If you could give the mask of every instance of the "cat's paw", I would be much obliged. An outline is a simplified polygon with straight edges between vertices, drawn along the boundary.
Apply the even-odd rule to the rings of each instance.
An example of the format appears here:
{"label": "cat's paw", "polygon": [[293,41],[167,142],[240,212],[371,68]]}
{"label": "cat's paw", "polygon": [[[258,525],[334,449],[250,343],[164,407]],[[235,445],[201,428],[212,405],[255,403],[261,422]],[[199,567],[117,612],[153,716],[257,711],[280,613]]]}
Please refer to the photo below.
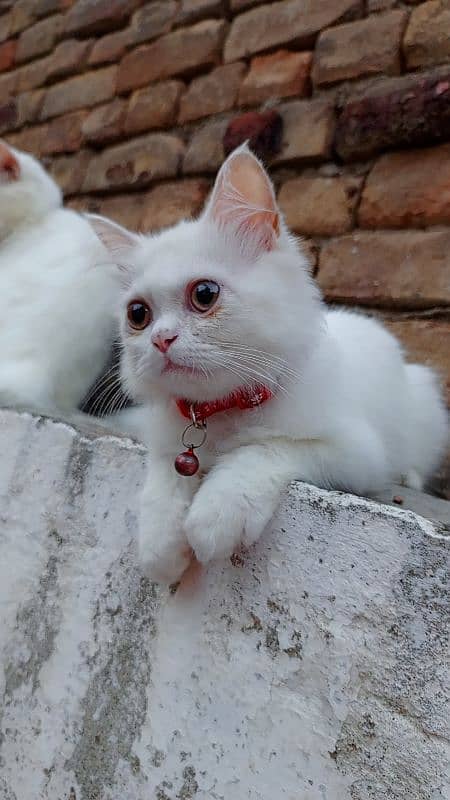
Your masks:
{"label": "cat's paw", "polygon": [[242,494],[242,492],[226,493],[219,491],[206,483],[198,492],[193,501],[186,518],[184,528],[186,536],[198,560],[203,564],[212,560],[230,557],[242,544],[247,547],[253,544],[260,536],[270,519],[274,510],[273,503],[253,503],[249,497]]}
{"label": "cat's paw", "polygon": [[139,556],[141,567],[144,573],[151,581],[169,585],[176,582],[180,579],[192,560],[192,550],[189,544],[181,532],[177,536],[173,535],[163,539],[161,537],[161,531],[157,537],[155,531],[143,528],[140,532],[139,543]]}

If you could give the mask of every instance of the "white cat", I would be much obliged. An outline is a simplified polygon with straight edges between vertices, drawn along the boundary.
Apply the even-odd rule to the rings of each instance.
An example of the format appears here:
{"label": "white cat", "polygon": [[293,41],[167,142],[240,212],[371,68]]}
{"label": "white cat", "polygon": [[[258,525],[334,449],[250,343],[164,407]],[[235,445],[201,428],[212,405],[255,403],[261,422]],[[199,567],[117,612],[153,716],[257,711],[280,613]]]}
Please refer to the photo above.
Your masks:
{"label": "white cat", "polygon": [[[327,488],[345,489],[360,494],[374,493],[395,479],[418,488],[437,465],[447,442],[446,413],[434,374],[426,367],[405,364],[399,344],[377,321],[349,311],[326,309],[310,276],[304,256],[284,226],[268,176],[256,158],[244,147],[232,153],[221,169],[207,207],[201,217],[151,237],[139,237],[99,218],[92,224],[123,267],[124,287],[121,327],[124,349],[121,373],[132,396],[148,406],[149,445],[148,478],[143,494],[140,523],[140,553],[145,570],[152,579],[171,582],[179,578],[188,564],[193,550],[200,562],[231,555],[241,543],[247,546],[256,541],[272,516],[287,483],[296,478]],[[180,442],[191,411],[207,425],[205,444],[197,450],[201,471],[189,477],[178,474],[174,466],[176,455],[187,448]],[[188,430],[184,443],[200,443],[202,428]],[[193,462],[189,456],[180,467],[187,469]]]}
{"label": "white cat", "polygon": [[118,288],[118,275],[109,255],[85,218],[74,212],[63,208],[60,190],[35,159],[0,142],[0,404],[11,405],[19,404],[41,410],[71,410],[76,408],[107,360],[114,335]]}

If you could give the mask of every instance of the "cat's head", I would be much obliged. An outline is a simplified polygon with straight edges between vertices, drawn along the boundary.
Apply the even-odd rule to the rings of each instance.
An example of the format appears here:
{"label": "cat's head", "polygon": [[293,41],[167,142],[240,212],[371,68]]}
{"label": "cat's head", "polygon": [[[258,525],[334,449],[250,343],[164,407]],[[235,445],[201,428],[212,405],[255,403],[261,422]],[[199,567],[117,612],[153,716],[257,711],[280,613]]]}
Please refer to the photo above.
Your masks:
{"label": "cat's head", "polygon": [[218,174],[213,191],[202,215],[195,221],[183,222],[154,236],[138,236],[100,217],[91,217],[91,221],[102,241],[110,249],[123,272],[124,288],[121,312],[121,332],[123,344],[122,373],[127,387],[136,400],[144,400],[156,393],[193,400],[209,400],[222,397],[240,388],[263,384],[273,391],[288,389],[293,371],[298,370],[315,340],[319,323],[319,295],[310,278],[306,260],[284,226],[271,182],[259,161],[246,147],[241,147],[229,156]]}
{"label": "cat's head", "polygon": [[30,155],[16,150],[0,139],[0,240],[4,238],[17,230],[42,218],[48,211],[61,205],[62,200],[60,190],[36,159]]}

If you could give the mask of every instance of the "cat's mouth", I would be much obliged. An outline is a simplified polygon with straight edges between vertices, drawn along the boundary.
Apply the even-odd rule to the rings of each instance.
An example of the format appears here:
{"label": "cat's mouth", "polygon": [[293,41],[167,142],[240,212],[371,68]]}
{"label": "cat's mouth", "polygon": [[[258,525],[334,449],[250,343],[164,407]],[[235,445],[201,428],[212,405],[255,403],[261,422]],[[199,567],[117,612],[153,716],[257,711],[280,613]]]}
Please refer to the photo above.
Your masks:
{"label": "cat's mouth", "polygon": [[162,374],[183,374],[196,375],[202,372],[194,366],[188,366],[183,364],[179,364],[173,361],[169,358],[165,356],[164,362],[164,366],[162,370]]}

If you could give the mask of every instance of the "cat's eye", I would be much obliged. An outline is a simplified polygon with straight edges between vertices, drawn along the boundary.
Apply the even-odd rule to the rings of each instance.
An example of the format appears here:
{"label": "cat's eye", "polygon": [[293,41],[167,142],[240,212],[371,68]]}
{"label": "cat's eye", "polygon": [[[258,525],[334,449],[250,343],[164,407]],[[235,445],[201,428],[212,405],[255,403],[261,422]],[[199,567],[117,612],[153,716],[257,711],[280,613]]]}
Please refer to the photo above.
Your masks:
{"label": "cat's eye", "polygon": [[152,319],[152,316],[150,308],[143,300],[135,299],[128,303],[127,310],[127,316],[130,327],[136,330],[143,330],[149,325]]}
{"label": "cat's eye", "polygon": [[216,303],[220,293],[220,288],[218,284],[211,280],[201,280],[192,285],[189,290],[189,302],[192,309],[200,313],[204,313],[210,310]]}

